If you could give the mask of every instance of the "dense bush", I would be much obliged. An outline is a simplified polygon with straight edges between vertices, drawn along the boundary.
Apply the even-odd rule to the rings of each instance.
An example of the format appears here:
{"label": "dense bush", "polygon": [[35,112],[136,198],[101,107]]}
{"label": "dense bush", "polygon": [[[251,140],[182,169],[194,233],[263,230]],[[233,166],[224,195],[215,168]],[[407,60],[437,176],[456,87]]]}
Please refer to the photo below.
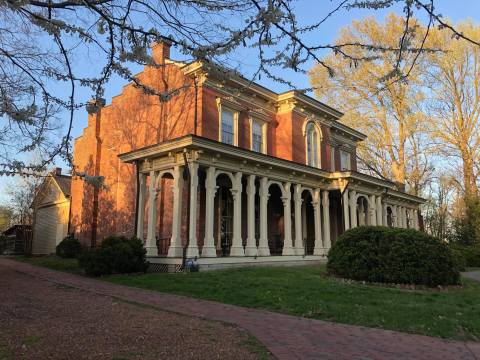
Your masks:
{"label": "dense bush", "polygon": [[466,267],[480,267],[480,246],[476,245],[469,246],[465,246],[457,243],[450,243],[449,246],[455,255],[458,260],[459,264],[464,265],[462,270]]}
{"label": "dense bush", "polygon": [[82,249],[82,247],[78,239],[77,239],[72,236],[67,236],[57,245],[56,250],[56,255],[61,257],[64,258],[75,258],[81,253]]}
{"label": "dense bush", "polygon": [[417,230],[409,229],[392,229],[385,227],[364,226],[350,230],[340,236],[329,252],[327,268],[329,272],[337,276],[357,280],[372,282],[404,284],[414,284],[431,286],[459,284],[460,276],[456,259],[447,244],[441,242],[437,239]]}
{"label": "dense bush", "polygon": [[84,269],[87,275],[96,276],[105,275],[115,273],[123,273],[146,272],[148,265],[146,261],[146,252],[141,241],[135,237],[129,238],[121,236],[111,236],[104,239],[99,249],[91,249],[82,253],[79,258],[79,266]]}

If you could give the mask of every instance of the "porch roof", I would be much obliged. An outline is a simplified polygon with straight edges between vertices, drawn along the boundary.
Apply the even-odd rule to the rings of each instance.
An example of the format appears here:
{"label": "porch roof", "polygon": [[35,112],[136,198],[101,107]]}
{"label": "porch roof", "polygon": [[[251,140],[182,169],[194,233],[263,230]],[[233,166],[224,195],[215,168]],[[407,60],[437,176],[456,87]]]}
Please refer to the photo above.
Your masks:
{"label": "porch roof", "polygon": [[424,199],[398,190],[394,182],[354,171],[339,171],[333,172],[327,171],[306,165],[234,146],[196,135],[186,135],[180,137],[138,149],[118,155],[121,161],[128,163],[135,163],[141,160],[153,159],[173,153],[177,153],[189,150],[199,150],[215,152],[223,154],[233,158],[237,158],[247,162],[275,168],[282,169],[291,173],[303,174],[316,177],[320,180],[332,182],[338,180],[349,183],[350,182],[362,183],[371,186],[384,189],[387,194],[417,203],[425,203]]}

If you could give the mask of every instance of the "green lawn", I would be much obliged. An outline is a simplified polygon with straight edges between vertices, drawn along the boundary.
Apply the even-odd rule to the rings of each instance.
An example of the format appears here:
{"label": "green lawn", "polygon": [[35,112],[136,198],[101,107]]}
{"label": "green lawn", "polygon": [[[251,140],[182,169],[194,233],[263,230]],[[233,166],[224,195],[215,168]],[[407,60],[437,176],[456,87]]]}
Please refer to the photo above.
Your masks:
{"label": "green lawn", "polygon": [[[265,309],[307,317],[344,323],[361,325],[448,338],[476,340],[480,339],[480,283],[464,279],[464,288],[445,291],[412,291],[357,284],[347,284],[326,276],[324,266],[306,266],[304,267],[265,267],[233,269],[198,273],[123,275],[117,275],[104,278],[104,280],[119,284],[211,300],[248,307]],[[36,260],[37,265],[43,265]],[[44,259],[43,266],[47,263]]]}
{"label": "green lawn", "polygon": [[15,259],[24,262],[30,263],[34,265],[45,267],[55,270],[60,271],[79,274],[82,274],[82,270],[79,268],[77,259],[65,259],[55,256],[40,256],[36,257],[16,256]]}

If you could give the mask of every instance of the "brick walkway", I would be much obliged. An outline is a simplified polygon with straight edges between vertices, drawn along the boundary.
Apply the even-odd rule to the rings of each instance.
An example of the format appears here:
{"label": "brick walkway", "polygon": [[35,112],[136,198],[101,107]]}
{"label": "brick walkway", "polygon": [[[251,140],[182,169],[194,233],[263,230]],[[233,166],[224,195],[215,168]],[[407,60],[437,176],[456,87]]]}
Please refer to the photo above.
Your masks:
{"label": "brick walkway", "polygon": [[0,266],[7,266],[13,269],[45,280],[128,301],[150,305],[173,312],[235,324],[247,330],[265,344],[277,359],[356,359],[360,360],[381,359],[480,359],[480,343],[469,343],[454,341],[446,341],[441,339],[357,326],[345,325],[316,320],[302,318],[259,310],[250,309],[208,301],[132,288],[66,273],[58,272],[6,259],[0,259]]}

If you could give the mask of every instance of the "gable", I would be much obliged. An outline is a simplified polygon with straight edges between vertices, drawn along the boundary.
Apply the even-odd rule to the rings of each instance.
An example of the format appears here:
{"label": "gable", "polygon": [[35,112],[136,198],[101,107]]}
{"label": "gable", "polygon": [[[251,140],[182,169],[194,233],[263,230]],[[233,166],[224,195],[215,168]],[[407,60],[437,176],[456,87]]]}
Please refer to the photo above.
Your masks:
{"label": "gable", "polygon": [[52,177],[48,177],[45,181],[43,185],[39,188],[39,192],[36,197],[37,205],[38,207],[54,203],[66,201],[67,199],[64,194],[56,183]]}

